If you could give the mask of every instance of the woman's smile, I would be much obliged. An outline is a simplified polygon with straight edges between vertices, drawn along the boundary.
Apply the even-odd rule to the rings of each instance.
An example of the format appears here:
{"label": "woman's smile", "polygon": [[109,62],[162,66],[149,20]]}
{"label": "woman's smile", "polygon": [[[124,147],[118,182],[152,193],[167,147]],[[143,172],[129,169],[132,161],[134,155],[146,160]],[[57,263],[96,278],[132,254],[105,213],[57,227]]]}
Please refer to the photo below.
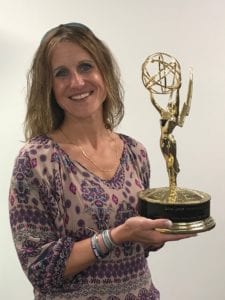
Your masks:
{"label": "woman's smile", "polygon": [[73,101],[77,101],[86,100],[88,96],[89,97],[91,94],[92,96],[93,91],[89,92],[85,92],[78,94],[70,96],[69,99]]}

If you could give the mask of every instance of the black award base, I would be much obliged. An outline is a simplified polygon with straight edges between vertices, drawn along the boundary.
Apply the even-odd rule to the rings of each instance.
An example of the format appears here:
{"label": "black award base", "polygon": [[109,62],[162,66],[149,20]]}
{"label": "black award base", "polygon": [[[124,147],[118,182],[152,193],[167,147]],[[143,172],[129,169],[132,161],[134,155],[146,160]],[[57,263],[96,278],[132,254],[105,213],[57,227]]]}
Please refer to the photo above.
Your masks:
{"label": "black award base", "polygon": [[138,195],[139,200],[138,207],[140,215],[148,218],[153,219],[163,218],[170,219],[173,223],[172,227],[168,229],[156,229],[161,232],[178,234],[179,233],[195,233],[202,232],[210,230],[215,227],[215,223],[212,217],[210,217],[210,201],[211,197],[206,193],[194,190],[180,188],[176,187],[176,198],[169,202],[169,188],[164,187],[158,188],[149,189],[139,192]]}

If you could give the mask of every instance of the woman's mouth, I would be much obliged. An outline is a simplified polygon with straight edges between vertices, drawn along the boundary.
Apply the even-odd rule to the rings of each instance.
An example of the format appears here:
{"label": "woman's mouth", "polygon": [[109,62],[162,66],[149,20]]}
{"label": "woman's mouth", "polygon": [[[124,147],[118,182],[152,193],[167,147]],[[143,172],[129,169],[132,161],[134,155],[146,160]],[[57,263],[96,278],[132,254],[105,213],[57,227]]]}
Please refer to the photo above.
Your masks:
{"label": "woman's mouth", "polygon": [[69,98],[74,101],[80,100],[84,100],[85,99],[93,93],[92,90],[91,92],[87,92],[71,96]]}

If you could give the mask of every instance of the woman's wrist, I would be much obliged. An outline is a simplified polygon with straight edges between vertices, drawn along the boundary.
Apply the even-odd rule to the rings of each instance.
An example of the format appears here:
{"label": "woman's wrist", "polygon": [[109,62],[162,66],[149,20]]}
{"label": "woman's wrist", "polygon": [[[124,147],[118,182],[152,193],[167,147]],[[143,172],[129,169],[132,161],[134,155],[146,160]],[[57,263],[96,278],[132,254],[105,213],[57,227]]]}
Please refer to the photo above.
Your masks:
{"label": "woman's wrist", "polygon": [[127,237],[127,233],[124,227],[124,224],[120,225],[116,227],[111,229],[110,232],[111,237],[113,241],[116,245],[119,245],[128,240],[129,240],[128,235]]}
{"label": "woman's wrist", "polygon": [[107,256],[114,248],[118,246],[113,239],[111,234],[111,230],[107,229],[100,233],[96,233],[90,238],[90,242],[91,248],[96,259],[100,260]]}

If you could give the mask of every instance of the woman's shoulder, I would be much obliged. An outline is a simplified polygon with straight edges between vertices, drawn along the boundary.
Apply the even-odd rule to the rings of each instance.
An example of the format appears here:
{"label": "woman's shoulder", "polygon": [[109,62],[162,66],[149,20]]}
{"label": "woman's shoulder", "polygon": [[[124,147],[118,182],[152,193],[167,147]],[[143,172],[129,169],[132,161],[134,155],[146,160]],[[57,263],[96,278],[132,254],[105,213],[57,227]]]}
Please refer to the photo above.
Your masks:
{"label": "woman's shoulder", "polygon": [[146,148],[143,143],[139,141],[135,138],[132,137],[125,134],[118,133],[118,134],[120,137],[128,147],[133,149],[134,151],[136,148],[136,151],[142,151],[146,152]]}
{"label": "woman's shoulder", "polygon": [[57,155],[55,154],[58,152],[57,148],[57,144],[55,144],[53,140],[46,135],[40,135],[32,138],[24,143],[24,144],[19,151],[19,152],[16,158],[16,161],[25,159],[31,161],[39,161],[43,163],[45,162],[54,161],[53,157]]}
{"label": "woman's shoulder", "polygon": [[[23,145],[15,159],[14,163],[13,172],[14,175],[22,172],[27,177],[31,177],[35,174],[45,174],[46,172],[50,172],[55,168],[57,168],[58,162],[57,146],[52,139],[45,135],[42,135],[31,138],[30,140],[26,141],[24,145]],[[54,165],[54,168],[51,168],[52,165]]]}
{"label": "woman's shoulder", "polygon": [[150,164],[147,151],[144,145],[139,141],[134,138],[127,135],[121,134],[120,135],[121,138],[124,142],[126,151],[124,152],[128,154],[128,155],[136,170],[139,175],[144,187],[146,188],[149,186],[150,170]]}
{"label": "woman's shoulder", "polygon": [[40,135],[32,138],[25,142],[23,146],[21,148],[19,152],[19,155],[28,154],[34,155],[43,151],[45,152],[48,149],[54,148],[55,145],[54,144],[53,140],[46,135]]}

